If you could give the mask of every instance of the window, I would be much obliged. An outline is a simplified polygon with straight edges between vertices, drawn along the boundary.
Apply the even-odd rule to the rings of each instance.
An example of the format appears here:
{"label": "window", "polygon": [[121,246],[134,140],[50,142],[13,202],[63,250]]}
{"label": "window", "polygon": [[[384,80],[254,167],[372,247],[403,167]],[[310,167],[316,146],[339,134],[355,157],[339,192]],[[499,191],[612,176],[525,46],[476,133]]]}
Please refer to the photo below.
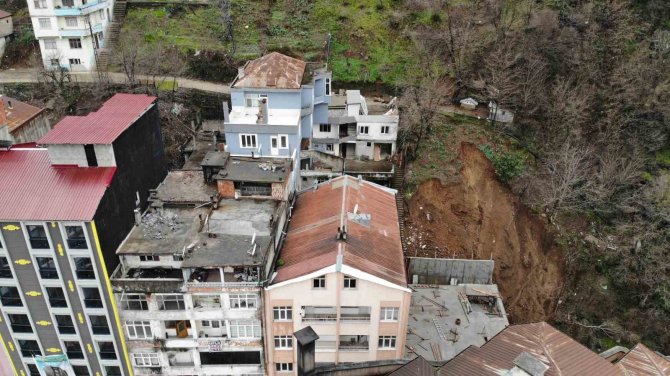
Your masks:
{"label": "window", "polygon": [[126,328],[129,339],[147,339],[152,338],[152,334],[151,325],[150,321],[126,321]]}
{"label": "window", "polygon": [[59,308],[68,307],[67,302],[62,288],[58,287],[46,287],[46,291],[49,299],[49,302],[52,308]]}
{"label": "window", "polygon": [[34,0],[34,7],[37,9],[45,9],[47,8],[46,1],[47,0]]}
{"label": "window", "polygon": [[68,247],[71,249],[88,249],[83,227],[81,226],[65,226],[67,238]]}
{"label": "window", "polygon": [[46,279],[58,279],[58,274],[54,259],[50,257],[36,257],[38,267],[41,278]]}
{"label": "window", "polygon": [[256,139],[256,135],[254,134],[240,134],[240,144],[242,148],[256,148],[257,146]]}
{"label": "window", "polygon": [[28,225],[26,227],[28,232],[30,244],[33,249],[50,249],[49,244],[44,226],[40,225]]}
{"label": "window", "polygon": [[381,308],[380,319],[382,321],[398,321],[399,309],[400,308],[394,307],[383,307]]}
{"label": "window", "polygon": [[105,366],[105,372],[106,376],[122,376],[121,372],[120,367],[116,366]]}
{"label": "window", "polygon": [[327,144],[325,145],[326,151],[332,151],[334,150],[333,145],[334,144]]}
{"label": "window", "polygon": [[13,278],[13,275],[8,261],[6,257],[0,257],[0,278]]}
{"label": "window", "polygon": [[141,262],[156,262],[160,261],[160,256],[156,255],[141,255],[143,256],[139,256]]}
{"label": "window", "polygon": [[31,358],[35,356],[41,356],[41,351],[38,344],[36,340],[18,340],[19,348],[20,346],[22,356]]}
{"label": "window", "polygon": [[330,78],[326,78],[325,81],[325,91],[327,96],[330,96],[331,94],[331,80]]}
{"label": "window", "polygon": [[372,145],[372,143],[371,142],[367,142],[366,145],[367,147],[371,147]]}
{"label": "window", "polygon": [[100,358],[102,359],[113,360],[117,359],[113,343],[111,342],[98,342],[99,352]]}
{"label": "window", "polygon": [[245,94],[245,103],[246,107],[259,107],[259,103],[260,103],[262,99],[265,99],[267,103],[268,96],[265,94]]}
{"label": "window", "polygon": [[60,63],[59,64],[59,59],[50,59],[50,62],[51,66],[55,66],[54,67],[59,65]]}
{"label": "window", "polygon": [[87,366],[77,366],[73,365],[72,368],[74,372],[75,376],[90,376]]}
{"label": "window", "polygon": [[5,306],[12,306],[19,307],[23,306],[22,301],[17,288],[9,286],[2,286],[0,289],[0,302]]}
{"label": "window", "polygon": [[170,295],[156,295],[156,301],[158,305],[158,310],[185,310],[185,303],[182,295],[176,294],[172,294]]}
{"label": "window", "polygon": [[348,276],[345,275],[344,280],[344,288],[347,289],[355,289],[356,287],[356,279],[352,277]]}
{"label": "window", "polygon": [[103,304],[98,288],[82,288],[84,297],[84,301],[85,307],[90,308],[103,308]]}
{"label": "window", "polygon": [[122,296],[121,303],[122,309],[127,310],[148,310],[148,305],[145,294],[127,294]]}
{"label": "window", "polygon": [[74,1],[72,0],[62,0],[62,2],[63,6],[68,7],[73,7],[74,5]]}
{"label": "window", "polygon": [[[69,64],[72,65],[81,65],[81,59],[75,58],[71,58],[73,59],[69,59]],[[89,166],[92,167],[96,167],[96,165],[89,163]]]}
{"label": "window", "polygon": [[82,47],[81,39],[79,38],[72,38],[67,41],[69,41],[69,45],[71,49],[81,49]]}
{"label": "window", "polygon": [[55,315],[56,319],[56,324],[58,328],[58,332],[61,334],[76,334],[75,328],[72,320],[71,316],[67,315]]}
{"label": "window", "polygon": [[367,135],[369,132],[369,126],[360,126],[359,129],[359,133],[362,134]]}
{"label": "window", "polygon": [[39,18],[38,20],[40,29],[51,29],[51,20],[48,18]]}
{"label": "window", "polygon": [[229,294],[230,306],[231,309],[255,309],[257,306],[256,295],[252,294]]}
{"label": "window", "polygon": [[329,133],[331,132],[331,124],[320,124],[319,126],[319,130],[320,132]]}
{"label": "window", "polygon": [[229,322],[230,334],[229,332],[231,338],[260,338],[261,334],[260,321],[254,320],[232,320]]}
{"label": "window", "polygon": [[64,341],[64,345],[66,350],[66,353],[69,359],[84,359],[84,355],[80,344],[78,341]]}
{"label": "window", "polygon": [[29,373],[30,376],[41,376],[41,374],[39,370],[36,365],[32,364],[27,364]]}
{"label": "window", "polygon": [[110,331],[107,320],[105,316],[97,315],[89,315],[89,319],[91,324],[93,334],[100,335],[106,335],[110,334]]}
{"label": "window", "polygon": [[78,26],[77,17],[65,17],[66,26],[69,27],[76,27]]}
{"label": "window", "polygon": [[378,347],[381,349],[395,349],[396,345],[396,336],[380,336],[379,339],[378,343]]}
{"label": "window", "polygon": [[288,147],[288,136],[286,135],[279,135],[280,145],[278,146],[282,149],[287,149]]}
{"label": "window", "polygon": [[388,134],[389,132],[390,127],[388,126],[382,126],[381,129],[381,134]]}
{"label": "window", "polygon": [[368,335],[339,335],[339,349],[345,351],[369,350]]}
{"label": "window", "polygon": [[74,259],[75,269],[76,275],[78,279],[95,279],[95,273],[93,267],[91,258],[87,257],[75,257]]}
{"label": "window", "polygon": [[173,255],[173,261],[183,261],[183,255]]}
{"label": "window", "polygon": [[325,288],[325,282],[326,284],[325,276],[319,276],[321,277],[314,278],[313,281],[313,288]]}
{"label": "window", "polygon": [[284,306],[273,307],[273,318],[275,321],[286,320],[292,320],[292,307]]}
{"label": "window", "polygon": [[8,314],[9,321],[13,332],[18,333],[32,333],[33,331],[30,321],[27,315],[23,314]]}
{"label": "window", "polygon": [[275,363],[277,372],[289,372],[293,371],[293,363]]}
{"label": "window", "polygon": [[44,45],[45,49],[50,50],[56,50],[57,48],[57,41],[54,39],[44,39]]}
{"label": "window", "polygon": [[276,349],[289,349],[293,347],[292,344],[292,340],[293,340],[292,336],[275,336],[274,339],[274,345]]}
{"label": "window", "polygon": [[160,363],[159,354],[157,353],[132,353],[134,365],[140,367],[159,367]]}

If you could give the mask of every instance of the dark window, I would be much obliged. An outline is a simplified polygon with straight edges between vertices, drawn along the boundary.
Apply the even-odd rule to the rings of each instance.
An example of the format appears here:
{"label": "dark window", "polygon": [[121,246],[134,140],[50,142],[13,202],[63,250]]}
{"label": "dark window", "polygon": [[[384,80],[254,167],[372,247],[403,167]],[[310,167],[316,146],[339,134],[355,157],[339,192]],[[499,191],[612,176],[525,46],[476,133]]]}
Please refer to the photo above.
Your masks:
{"label": "dark window", "polygon": [[84,300],[85,306],[88,308],[102,308],[103,306],[102,300],[98,288],[83,288]]}
{"label": "dark window", "polygon": [[69,45],[71,49],[81,49],[82,47],[81,39],[79,38],[71,38],[73,39],[69,39]]}
{"label": "dark window", "polygon": [[18,340],[19,348],[20,346],[22,356],[26,357],[41,356],[41,352],[37,341],[33,340]]}
{"label": "dark window", "polygon": [[223,352],[200,352],[201,364],[204,365],[232,365],[236,364],[241,365],[257,365],[261,364],[260,352],[256,351],[225,351]]}
{"label": "dark window", "polygon": [[74,1],[72,0],[62,0],[63,6],[68,7],[73,7],[74,5]]}
{"label": "dark window", "polygon": [[111,342],[98,342],[98,344],[100,351],[100,358],[102,359],[113,360],[117,359],[113,343]]}
{"label": "dark window", "polygon": [[10,267],[9,262],[6,257],[0,257],[0,278],[13,278],[12,272]]}
{"label": "dark window", "polygon": [[30,244],[33,249],[50,249],[49,244],[44,226],[40,225],[28,225],[27,228],[29,236]]}
{"label": "dark window", "polygon": [[97,159],[94,147],[94,145],[89,144],[85,144],[84,147],[86,157],[88,166],[91,167],[97,167],[98,165]]}
{"label": "dark window", "polygon": [[66,350],[66,353],[69,359],[84,359],[84,356],[80,343],[76,341],[64,341],[65,346]]}
{"label": "dark window", "polygon": [[320,124],[319,127],[319,131],[322,132],[330,133],[331,131],[331,124]]}
{"label": "dark window", "polygon": [[33,332],[28,316],[24,314],[8,314],[9,320],[11,324],[12,330],[16,333],[31,333]]}
{"label": "dark window", "polygon": [[75,376],[90,376],[87,366],[72,366]]}
{"label": "dark window", "polygon": [[14,306],[19,307],[23,306],[17,287],[3,286],[0,289],[0,300],[4,306]]}
{"label": "dark window", "polygon": [[97,334],[102,335],[110,334],[110,330],[105,316],[91,315],[89,318],[91,323],[93,334]]}
{"label": "dark window", "polygon": [[49,257],[36,257],[37,262],[40,274],[43,279],[58,279],[58,274],[54,259]]}
{"label": "dark window", "polygon": [[36,365],[32,364],[28,364],[28,368],[29,374],[31,376],[41,376],[41,375]]}
{"label": "dark window", "polygon": [[107,376],[121,376],[121,372],[119,367],[117,366],[105,366],[105,372]]}
{"label": "dark window", "polygon": [[88,248],[85,237],[83,227],[79,226],[65,226],[66,232],[67,237],[68,247],[72,249],[86,249]]}
{"label": "dark window", "polygon": [[95,275],[93,267],[91,258],[85,257],[76,257],[74,259],[76,270],[76,275],[78,279],[95,279]]}
{"label": "dark window", "polygon": [[68,307],[63,290],[59,287],[46,287],[46,289],[51,307],[56,308]]}
{"label": "dark window", "polygon": [[56,323],[58,328],[58,332],[61,334],[76,334],[76,332],[71,316],[67,315],[55,315],[56,319]]}

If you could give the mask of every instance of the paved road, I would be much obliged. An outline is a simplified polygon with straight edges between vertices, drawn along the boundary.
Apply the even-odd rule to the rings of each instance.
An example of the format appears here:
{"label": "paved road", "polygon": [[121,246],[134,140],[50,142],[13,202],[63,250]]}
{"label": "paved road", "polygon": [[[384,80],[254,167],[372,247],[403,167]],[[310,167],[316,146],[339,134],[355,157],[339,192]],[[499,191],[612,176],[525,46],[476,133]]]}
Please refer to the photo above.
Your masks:
{"label": "paved road", "polygon": [[[39,71],[34,69],[10,69],[0,71],[0,84],[5,83],[33,83],[39,81]],[[229,94],[229,84],[222,84],[179,77],[177,79],[178,87],[182,88],[193,89],[209,92],[218,93]],[[98,82],[97,74],[89,72],[71,72],[73,79],[80,82]],[[126,77],[123,73],[110,72],[107,73],[110,80],[115,83],[127,83]],[[137,78],[142,81],[148,80],[152,81],[153,77],[141,75]],[[157,76],[155,81],[159,82],[163,79]],[[167,80],[172,80],[170,76]]]}

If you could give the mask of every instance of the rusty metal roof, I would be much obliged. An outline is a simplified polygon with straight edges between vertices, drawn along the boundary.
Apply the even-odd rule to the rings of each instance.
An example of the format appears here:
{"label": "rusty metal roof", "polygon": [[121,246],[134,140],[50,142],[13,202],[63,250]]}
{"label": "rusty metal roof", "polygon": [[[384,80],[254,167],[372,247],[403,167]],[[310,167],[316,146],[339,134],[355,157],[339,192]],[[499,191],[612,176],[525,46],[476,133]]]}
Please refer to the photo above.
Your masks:
{"label": "rusty metal roof", "polygon": [[545,322],[510,326],[501,332],[481,347],[470,347],[454,358],[441,368],[439,375],[444,376],[458,375],[487,376],[501,375],[515,367],[514,361],[523,352],[528,353],[548,366],[545,376],[611,376],[624,375],[621,367],[614,365]]}
{"label": "rusty metal roof", "polygon": [[438,370],[434,367],[426,360],[420,356],[409,362],[395,371],[388,374],[387,376],[435,376]]}
{"label": "rusty metal roof", "polygon": [[11,16],[11,13],[8,12],[0,9],[0,18],[5,18]]}
{"label": "rusty metal roof", "polygon": [[238,76],[232,86],[234,88],[266,88],[289,89],[300,89],[306,65],[304,61],[281,54],[277,52],[273,52],[247,63],[243,69],[244,75]]}
{"label": "rusty metal roof", "polygon": [[644,344],[638,344],[623,357],[617,364],[623,367],[626,372],[626,375],[637,376],[666,376],[670,375],[670,361],[646,347]]}
{"label": "rusty metal roof", "polygon": [[[319,184],[318,189],[302,192],[297,198],[287,235],[280,257],[284,262],[283,266],[278,268],[274,283],[285,281],[337,264],[338,244],[342,244],[343,264],[383,279],[400,286],[406,286],[406,279],[403,254],[401,244],[395,196],[391,190],[373,183],[356,179],[349,176],[342,176],[325,183]],[[347,232],[347,241],[337,241],[337,230],[344,222]]]}
{"label": "rusty metal roof", "polygon": [[[0,97],[4,103],[4,107],[7,117],[7,123],[10,133],[15,131],[43,112],[45,110],[20,101],[13,98],[2,95]],[[1,12],[0,10],[0,18],[2,18]]]}
{"label": "rusty metal roof", "polygon": [[156,97],[139,94],[114,94],[100,109],[85,116],[67,116],[56,125],[53,130],[36,142],[39,144],[110,144],[147,111],[153,104]]}

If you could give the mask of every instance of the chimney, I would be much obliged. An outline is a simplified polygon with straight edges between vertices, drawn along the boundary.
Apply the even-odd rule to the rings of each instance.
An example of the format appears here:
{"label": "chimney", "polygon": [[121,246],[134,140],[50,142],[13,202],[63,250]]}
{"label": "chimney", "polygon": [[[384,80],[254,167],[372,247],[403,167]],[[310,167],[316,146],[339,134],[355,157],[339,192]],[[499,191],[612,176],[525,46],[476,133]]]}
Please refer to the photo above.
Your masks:
{"label": "chimney", "polygon": [[310,326],[308,326],[298,331],[293,333],[297,343],[297,376],[305,376],[313,374],[315,367],[315,342],[320,338]]}
{"label": "chimney", "polygon": [[135,209],[134,210],[135,224],[139,226],[141,223],[141,213],[140,208],[137,208]]}
{"label": "chimney", "polygon": [[224,123],[229,123],[229,109],[227,101],[224,101],[223,103],[223,107]]}
{"label": "chimney", "polygon": [[245,75],[244,67],[238,67],[238,79],[240,79],[244,77]]}
{"label": "chimney", "polygon": [[268,124],[269,118],[268,110],[267,105],[267,98],[262,98],[259,104],[259,109],[257,121],[257,124]]}

